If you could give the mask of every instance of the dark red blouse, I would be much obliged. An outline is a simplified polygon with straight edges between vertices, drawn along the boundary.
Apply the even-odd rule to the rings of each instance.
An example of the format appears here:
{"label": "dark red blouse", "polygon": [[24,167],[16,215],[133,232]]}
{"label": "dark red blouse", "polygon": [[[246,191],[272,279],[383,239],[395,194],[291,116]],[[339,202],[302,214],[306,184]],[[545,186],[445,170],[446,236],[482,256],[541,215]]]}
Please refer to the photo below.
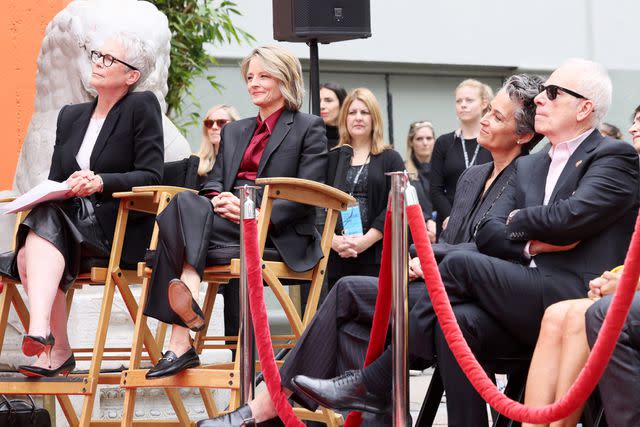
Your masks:
{"label": "dark red blouse", "polygon": [[243,155],[236,178],[241,179],[255,181],[257,174],[260,161],[267,143],[276,124],[284,109],[282,108],[272,114],[263,121],[258,114],[257,119],[257,126],[252,138]]}

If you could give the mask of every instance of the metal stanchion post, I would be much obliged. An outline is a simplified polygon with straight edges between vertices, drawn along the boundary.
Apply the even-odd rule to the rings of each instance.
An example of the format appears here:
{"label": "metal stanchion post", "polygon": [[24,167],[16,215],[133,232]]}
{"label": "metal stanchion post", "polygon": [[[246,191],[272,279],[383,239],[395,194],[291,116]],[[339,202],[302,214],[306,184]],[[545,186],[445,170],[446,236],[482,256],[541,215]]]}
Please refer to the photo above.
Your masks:
{"label": "metal stanchion post", "polygon": [[236,187],[240,194],[240,288],[240,308],[241,324],[240,337],[241,343],[240,366],[240,396],[241,404],[247,404],[252,398],[254,393],[255,361],[253,345],[254,339],[249,303],[246,258],[244,238],[244,226],[243,219],[255,219],[255,190],[261,187],[245,185],[240,187]]}
{"label": "metal stanchion post", "polygon": [[389,174],[391,178],[392,242],[392,284],[393,288],[392,307],[392,344],[393,366],[393,414],[394,426],[403,427],[407,425],[408,412],[408,373],[407,350],[408,313],[407,294],[408,267],[407,248],[407,223],[405,211],[405,185],[408,181],[405,172],[394,172]]}

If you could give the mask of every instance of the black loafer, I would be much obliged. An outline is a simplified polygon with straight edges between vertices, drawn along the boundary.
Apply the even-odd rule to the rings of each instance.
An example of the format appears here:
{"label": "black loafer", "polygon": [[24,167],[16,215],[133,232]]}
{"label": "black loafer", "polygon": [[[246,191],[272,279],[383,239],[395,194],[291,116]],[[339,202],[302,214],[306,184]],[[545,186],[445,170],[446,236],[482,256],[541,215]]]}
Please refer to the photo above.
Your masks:
{"label": "black loafer", "polygon": [[244,405],[236,410],[213,419],[202,420],[197,423],[197,427],[233,427],[244,426],[248,427],[252,426],[261,427],[284,427],[284,423],[277,417],[260,423],[256,423],[250,408],[248,405]]}
{"label": "black loafer", "polygon": [[201,331],[205,326],[205,322],[204,315],[198,304],[193,298],[191,292],[184,282],[179,279],[173,279],[169,282],[168,289],[168,294],[169,304],[171,308],[181,319],[188,328],[195,332]]}
{"label": "black loafer", "polygon": [[186,369],[196,367],[200,365],[199,358],[194,348],[192,346],[189,350],[179,357],[177,357],[175,353],[171,351],[167,351],[154,367],[147,372],[145,376],[148,379],[152,379],[165,377],[177,374]]}
{"label": "black loafer", "polygon": [[255,427],[256,423],[250,408],[247,404],[234,411],[212,419],[208,419],[197,422],[197,427],[237,427],[242,426],[251,427]]}
{"label": "black loafer", "polygon": [[303,395],[313,400],[322,406],[339,411],[360,411],[381,414],[388,412],[389,408],[389,403],[385,397],[377,396],[371,393],[367,390],[363,380],[362,371],[358,370],[356,371],[347,371],[344,375],[331,379],[320,379],[312,378],[301,375],[295,376],[291,381],[294,388]]}

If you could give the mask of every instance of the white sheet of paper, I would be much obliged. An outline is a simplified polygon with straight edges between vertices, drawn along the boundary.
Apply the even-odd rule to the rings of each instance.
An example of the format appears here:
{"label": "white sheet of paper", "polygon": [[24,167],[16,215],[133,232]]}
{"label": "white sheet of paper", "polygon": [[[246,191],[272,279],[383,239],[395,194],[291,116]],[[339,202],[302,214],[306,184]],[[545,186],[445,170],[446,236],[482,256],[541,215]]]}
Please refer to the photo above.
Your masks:
{"label": "white sheet of paper", "polygon": [[9,214],[27,210],[40,203],[51,200],[57,200],[66,199],[69,188],[66,182],[61,183],[56,181],[46,180],[33,188],[13,201],[2,205],[0,205],[0,212],[4,214]]}

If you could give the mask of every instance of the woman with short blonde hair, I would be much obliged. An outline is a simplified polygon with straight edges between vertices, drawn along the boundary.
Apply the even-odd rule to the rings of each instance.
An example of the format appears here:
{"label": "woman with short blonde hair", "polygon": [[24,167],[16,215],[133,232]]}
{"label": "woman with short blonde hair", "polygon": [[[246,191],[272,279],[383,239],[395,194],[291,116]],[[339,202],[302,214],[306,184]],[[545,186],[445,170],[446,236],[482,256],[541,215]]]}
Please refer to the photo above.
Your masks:
{"label": "woman with short blonde hair", "polygon": [[285,106],[288,110],[297,111],[302,107],[304,92],[301,65],[297,57],[287,50],[278,46],[269,45],[256,48],[241,62],[241,74],[246,83],[250,61],[255,58],[259,58],[264,66],[264,70],[270,75],[279,81],[280,91],[285,100]]}

